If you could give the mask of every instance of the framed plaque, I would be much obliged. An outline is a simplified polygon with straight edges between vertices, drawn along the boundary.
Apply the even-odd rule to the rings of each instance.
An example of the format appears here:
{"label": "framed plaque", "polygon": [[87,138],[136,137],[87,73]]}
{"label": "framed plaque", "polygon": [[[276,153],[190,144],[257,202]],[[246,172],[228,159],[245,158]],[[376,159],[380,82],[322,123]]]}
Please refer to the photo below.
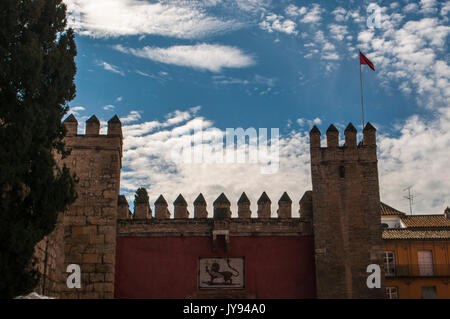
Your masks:
{"label": "framed plaque", "polygon": [[198,287],[201,289],[215,289],[219,288],[236,289],[243,289],[245,286],[245,268],[244,270],[245,262],[245,257],[200,257],[198,263]]}

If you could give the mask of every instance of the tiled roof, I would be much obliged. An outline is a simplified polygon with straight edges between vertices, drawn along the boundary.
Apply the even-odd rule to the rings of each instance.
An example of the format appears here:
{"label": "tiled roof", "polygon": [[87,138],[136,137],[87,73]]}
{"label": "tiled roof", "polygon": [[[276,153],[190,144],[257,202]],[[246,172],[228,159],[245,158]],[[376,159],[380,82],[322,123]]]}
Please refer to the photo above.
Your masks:
{"label": "tiled roof", "polygon": [[450,220],[443,215],[418,215],[416,216],[401,216],[401,220],[407,228],[420,228],[449,227],[450,229]]}
{"label": "tiled roof", "polygon": [[446,240],[450,239],[450,229],[438,229],[434,230],[426,229],[428,230],[410,229],[384,229],[381,237],[385,240],[416,240],[414,239],[421,240]]}
{"label": "tiled roof", "polygon": [[382,202],[380,202],[380,207],[381,215],[384,216],[402,216],[406,214],[404,213],[399,211]]}

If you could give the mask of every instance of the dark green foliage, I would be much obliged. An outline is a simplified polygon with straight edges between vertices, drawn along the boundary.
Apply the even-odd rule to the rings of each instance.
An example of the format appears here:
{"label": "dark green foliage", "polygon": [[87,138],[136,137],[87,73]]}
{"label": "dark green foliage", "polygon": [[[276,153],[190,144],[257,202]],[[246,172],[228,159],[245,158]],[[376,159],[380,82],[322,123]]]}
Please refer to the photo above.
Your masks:
{"label": "dark green foliage", "polygon": [[135,195],[135,203],[149,203],[149,197],[146,189],[144,188],[138,188]]}
{"label": "dark green foliage", "polygon": [[38,276],[30,267],[35,245],[54,229],[58,213],[63,211],[76,197],[74,177],[66,167],[58,167],[54,159],[55,154],[68,155],[61,140],[66,132],[61,120],[68,109],[67,102],[75,97],[74,77],[76,72],[75,62],[76,50],[73,31],[66,28],[66,9],[60,0],[0,0],[0,297],[7,298],[28,293],[34,288],[38,281]]}

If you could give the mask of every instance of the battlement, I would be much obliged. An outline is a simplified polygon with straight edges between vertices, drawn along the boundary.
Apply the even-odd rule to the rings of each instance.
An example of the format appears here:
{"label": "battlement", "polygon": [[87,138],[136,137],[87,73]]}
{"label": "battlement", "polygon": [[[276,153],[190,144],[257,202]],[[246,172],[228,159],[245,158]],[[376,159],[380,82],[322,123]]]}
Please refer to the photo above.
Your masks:
{"label": "battlement", "polygon": [[363,138],[358,145],[357,140],[357,130],[350,122],[344,132],[345,142],[341,147],[339,144],[339,132],[333,124],[330,125],[326,132],[327,147],[321,147],[321,132],[315,125],[310,132],[310,140],[311,162],[314,163],[334,161],[377,161],[376,148],[376,129],[369,123],[363,128]]}
{"label": "battlement", "polygon": [[363,279],[366,274],[366,266],[372,263],[381,265],[383,261],[383,253],[380,229],[379,204],[379,190],[376,145],[376,129],[369,123],[364,127],[362,141],[357,144],[357,130],[350,122],[344,132],[345,140],[343,145],[339,146],[339,132],[334,125],[330,125],[326,132],[327,147],[321,147],[321,133],[315,125],[310,132],[311,173],[313,193],[304,196],[304,204],[313,206],[313,221],[315,248],[317,294],[319,298],[379,298],[383,297],[382,290],[370,290]]}
{"label": "battlement", "polygon": [[91,116],[86,122],[86,127],[85,134],[78,134],[78,121],[72,113],[63,122],[67,131],[64,140],[66,144],[70,149],[89,150],[97,151],[98,150],[117,150],[120,154],[120,165],[121,167],[121,162],[123,142],[122,129],[121,122],[117,115],[116,115],[109,120],[107,125],[107,134],[100,134],[100,122],[95,115]]}
{"label": "battlement", "polygon": [[[177,198],[173,203],[173,214],[171,214],[168,208],[168,204],[163,195],[160,195],[155,202],[155,216],[152,216],[149,202],[135,202],[134,214],[128,214],[128,203],[123,195],[119,195],[118,205],[119,211],[124,212],[118,215],[120,220],[124,221],[129,220],[172,219],[171,216],[175,219],[188,219],[190,214],[188,210],[188,203],[180,193]],[[206,210],[207,204],[202,194],[197,197],[194,202],[194,219],[209,219],[222,220],[231,219],[231,203],[223,192],[213,203],[213,217],[209,218]],[[285,191],[278,202],[278,208],[276,211],[277,216],[272,218],[272,212],[270,207],[271,201],[266,192],[263,192],[257,203],[258,203],[257,219],[292,219],[292,200]],[[250,201],[244,191],[237,202],[238,210],[238,219],[251,219]],[[310,191],[307,191],[299,202],[301,209],[299,210],[300,218],[308,221],[312,215],[312,209]]]}
{"label": "battlement", "polygon": [[70,263],[79,265],[82,273],[81,284],[82,289],[70,289],[61,281],[60,296],[66,298],[112,298],[114,294],[114,272],[117,218],[129,214],[128,204],[125,198],[119,197],[120,191],[120,178],[122,163],[122,129],[120,120],[116,115],[108,121],[108,130],[106,135],[100,133],[100,120],[94,115],[87,120],[85,134],[78,134],[78,121],[72,113],[63,122],[66,128],[65,145],[71,151],[70,155],[64,158],[58,158],[59,163],[66,165],[71,171],[75,173],[79,181],[76,185],[77,199],[64,213],[63,228],[64,232],[63,249],[63,271]]}

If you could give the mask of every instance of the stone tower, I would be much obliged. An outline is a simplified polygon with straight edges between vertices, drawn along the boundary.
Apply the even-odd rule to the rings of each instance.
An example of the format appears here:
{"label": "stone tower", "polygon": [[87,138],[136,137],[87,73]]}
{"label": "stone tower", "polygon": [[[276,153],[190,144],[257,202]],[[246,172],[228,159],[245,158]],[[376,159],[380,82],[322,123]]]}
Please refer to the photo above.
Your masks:
{"label": "stone tower", "polygon": [[326,132],[327,142],[327,147],[321,147],[320,132],[315,125],[310,133],[310,140],[312,187],[313,221],[315,244],[317,298],[384,298],[384,274],[381,270],[381,288],[368,288],[366,283],[367,277],[371,274],[366,272],[368,264],[377,264],[383,269],[381,226],[379,209],[380,203],[377,164],[376,141],[376,129],[368,122],[363,131],[363,141],[357,146],[356,136],[358,132],[350,122],[345,131],[345,142],[344,146],[339,146],[339,132],[332,124]]}
{"label": "stone tower", "polygon": [[[121,123],[118,117],[114,116],[108,123],[108,130],[107,135],[99,135],[100,122],[94,115],[86,121],[86,135],[77,135],[78,121],[71,115],[64,122],[67,129],[67,134],[65,138],[66,147],[71,149],[71,155],[64,159],[58,161],[65,164],[76,173],[79,181],[76,187],[78,198],[64,214],[64,273],[68,265],[75,264],[80,265],[81,275],[81,288],[68,288],[65,281],[61,283],[60,298],[114,298],[114,280],[116,233],[118,214],[118,209],[122,152],[122,134]],[[67,278],[69,274],[65,273],[63,278]]]}

